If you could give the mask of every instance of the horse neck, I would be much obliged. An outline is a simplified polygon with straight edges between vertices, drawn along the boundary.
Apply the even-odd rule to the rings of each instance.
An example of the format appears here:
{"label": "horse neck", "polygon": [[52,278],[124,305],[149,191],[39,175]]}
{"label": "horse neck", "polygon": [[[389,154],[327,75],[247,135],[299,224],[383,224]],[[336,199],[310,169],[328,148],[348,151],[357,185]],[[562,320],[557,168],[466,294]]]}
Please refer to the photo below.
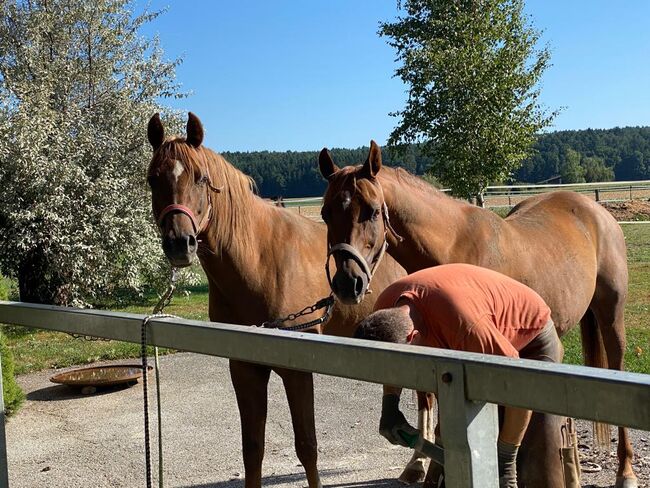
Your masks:
{"label": "horse neck", "polygon": [[[253,194],[252,190],[243,193],[234,190],[234,185],[241,185],[240,181],[229,182],[212,167],[210,173],[215,186],[223,186],[221,192],[212,195],[212,215],[208,229],[203,240],[201,258],[202,264],[210,280],[225,294],[254,293],[258,285],[255,279],[259,274],[258,268],[260,257],[272,236],[260,230],[261,226],[273,218],[271,214],[273,207],[267,204],[260,198]],[[232,166],[228,172],[231,176],[237,176],[238,171]],[[220,288],[219,283],[228,285]],[[224,159],[224,164],[229,165]]]}
{"label": "horse neck", "polygon": [[414,182],[409,181],[409,177],[399,178],[395,170],[387,168],[379,176],[388,210],[391,224],[397,233],[405,239],[399,243],[389,231],[389,245],[388,252],[410,273],[425,267],[433,266],[458,260],[454,243],[467,232],[467,220],[465,216],[468,204],[448,197],[443,193],[432,188],[421,188]]}

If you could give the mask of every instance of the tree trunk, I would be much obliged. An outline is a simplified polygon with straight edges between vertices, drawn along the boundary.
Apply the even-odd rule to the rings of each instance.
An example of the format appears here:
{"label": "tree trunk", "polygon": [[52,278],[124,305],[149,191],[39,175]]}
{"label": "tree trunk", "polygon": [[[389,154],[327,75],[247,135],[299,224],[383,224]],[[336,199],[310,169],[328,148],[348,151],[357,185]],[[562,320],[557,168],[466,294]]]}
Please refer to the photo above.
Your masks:
{"label": "tree trunk", "polygon": [[484,190],[482,190],[478,192],[476,196],[476,205],[482,208],[485,208],[485,199]]}
{"label": "tree trunk", "polygon": [[59,274],[53,272],[49,268],[49,264],[44,252],[40,248],[29,250],[19,265],[18,276],[18,280],[20,301],[29,303],[48,304],[61,304],[61,278]]}

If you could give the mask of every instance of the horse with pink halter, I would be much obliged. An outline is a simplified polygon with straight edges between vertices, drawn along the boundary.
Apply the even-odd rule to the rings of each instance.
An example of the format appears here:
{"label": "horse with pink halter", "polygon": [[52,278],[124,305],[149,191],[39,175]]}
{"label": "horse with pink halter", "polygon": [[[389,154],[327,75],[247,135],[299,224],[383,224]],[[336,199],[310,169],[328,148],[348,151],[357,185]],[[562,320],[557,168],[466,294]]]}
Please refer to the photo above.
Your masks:
{"label": "horse with pink halter", "polygon": [[[186,137],[165,137],[163,124],[157,114],[152,117],[148,126],[148,139],[154,150],[147,177],[152,193],[153,213],[162,236],[162,246],[172,266],[188,266],[198,256],[209,283],[209,316],[212,321],[249,325],[257,325],[295,312],[331,293],[323,271],[326,255],[326,227],[290,210],[270,205],[254,194],[252,181],[218,154],[203,146],[203,128],[198,118],[189,113]],[[297,457],[304,467],[310,488],[321,487],[321,482],[317,466],[317,443],[315,427],[313,379],[310,373],[274,368],[231,360],[230,371],[241,417],[242,443],[246,488],[259,488],[262,483],[262,468],[267,410],[267,386],[272,370],[282,378],[292,419]],[[360,306],[354,307],[336,303],[329,321],[313,328],[314,332],[351,336],[358,322],[372,310],[373,297]],[[394,260],[387,258],[376,270],[374,284],[378,291],[406,273]]]}

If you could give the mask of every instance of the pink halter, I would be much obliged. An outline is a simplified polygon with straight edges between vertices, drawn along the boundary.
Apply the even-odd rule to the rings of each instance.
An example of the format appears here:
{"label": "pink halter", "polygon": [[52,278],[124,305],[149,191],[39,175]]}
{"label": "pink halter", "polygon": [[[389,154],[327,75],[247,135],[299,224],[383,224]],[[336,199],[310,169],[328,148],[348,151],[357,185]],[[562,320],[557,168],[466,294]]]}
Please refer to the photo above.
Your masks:
{"label": "pink halter", "polygon": [[[199,234],[201,230],[193,213],[189,208],[183,205],[179,204],[171,204],[164,208],[161,212],[158,219],[158,227],[162,226],[163,221],[165,217],[169,214],[173,212],[180,212],[184,214],[189,217],[192,223],[195,234]],[[209,209],[208,213],[211,211]]]}

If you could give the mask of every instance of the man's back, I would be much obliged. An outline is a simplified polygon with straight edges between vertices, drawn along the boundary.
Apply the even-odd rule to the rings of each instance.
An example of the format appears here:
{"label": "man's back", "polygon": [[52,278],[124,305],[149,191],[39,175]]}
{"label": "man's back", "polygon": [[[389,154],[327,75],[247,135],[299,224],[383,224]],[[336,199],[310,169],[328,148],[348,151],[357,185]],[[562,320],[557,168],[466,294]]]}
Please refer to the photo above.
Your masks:
{"label": "man's back", "polygon": [[531,289],[507,276],[485,268],[459,263],[438,266],[422,270],[402,278],[386,288],[379,297],[375,306],[375,310],[394,307],[400,299],[412,303],[421,315],[426,325],[423,335],[424,343],[436,347],[461,349],[469,330],[478,325],[492,324],[516,350],[521,350],[544,328],[550,317],[550,310],[539,295]]}

